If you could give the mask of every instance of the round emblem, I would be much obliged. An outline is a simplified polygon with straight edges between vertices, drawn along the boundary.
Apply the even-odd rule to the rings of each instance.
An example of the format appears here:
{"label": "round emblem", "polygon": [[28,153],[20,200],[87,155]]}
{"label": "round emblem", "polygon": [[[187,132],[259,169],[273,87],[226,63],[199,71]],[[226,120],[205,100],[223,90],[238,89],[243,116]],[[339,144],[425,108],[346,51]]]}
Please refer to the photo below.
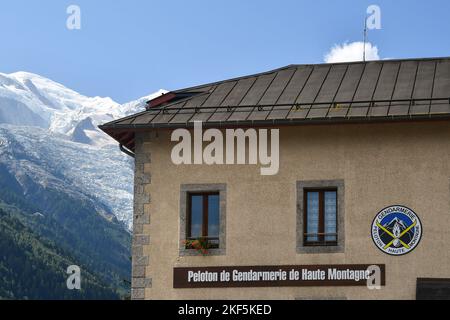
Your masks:
{"label": "round emblem", "polygon": [[378,213],[373,222],[371,231],[373,241],[380,250],[388,254],[397,256],[406,254],[410,252],[419,244],[422,234],[422,226],[420,220],[414,211],[404,206],[397,205],[385,208]]}

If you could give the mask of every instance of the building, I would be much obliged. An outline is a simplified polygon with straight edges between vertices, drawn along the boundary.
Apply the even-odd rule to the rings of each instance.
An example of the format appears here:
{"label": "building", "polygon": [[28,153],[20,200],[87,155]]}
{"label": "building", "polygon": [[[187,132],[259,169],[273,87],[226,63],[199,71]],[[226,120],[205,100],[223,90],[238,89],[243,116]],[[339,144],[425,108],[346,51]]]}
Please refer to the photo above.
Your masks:
{"label": "building", "polygon": [[[450,252],[450,58],[438,58],[309,65],[293,65],[267,72],[171,92],[149,102],[147,109],[140,113],[101,126],[102,130],[118,141],[123,151],[135,157],[135,192],[132,291],[133,299],[406,299],[444,297],[449,298]],[[212,136],[232,129],[255,130],[260,142],[269,133],[275,134],[278,128],[279,154],[278,170],[262,175],[263,164],[208,164],[204,159],[191,160],[200,164],[177,164],[173,159],[174,148],[180,140],[172,141],[175,130],[185,128],[191,133],[200,120],[203,130],[215,127]],[[379,288],[367,288],[368,279]],[[245,150],[249,163],[252,150]],[[274,143],[278,137],[272,134],[270,142]],[[208,141],[199,141],[203,149]],[[247,134],[248,146],[252,135]]]}

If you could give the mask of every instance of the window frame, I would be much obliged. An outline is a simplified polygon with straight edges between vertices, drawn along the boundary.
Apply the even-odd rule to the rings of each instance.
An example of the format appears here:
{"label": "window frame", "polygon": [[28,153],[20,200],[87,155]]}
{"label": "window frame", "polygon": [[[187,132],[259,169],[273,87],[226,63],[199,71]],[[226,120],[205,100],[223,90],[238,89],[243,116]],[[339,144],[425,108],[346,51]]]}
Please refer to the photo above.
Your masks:
{"label": "window frame", "polygon": [[[207,192],[197,192],[187,192],[187,200],[186,223],[186,240],[202,239],[201,238],[209,240],[213,238],[218,240],[220,243],[220,237],[209,237],[209,196],[218,196],[220,202],[220,192],[209,191]],[[192,196],[202,196],[202,235],[198,237],[192,237]],[[215,249],[219,248],[219,244],[216,246],[210,247],[210,249]],[[220,224],[220,204],[219,206],[219,226]]]}
{"label": "window frame", "polygon": [[[337,246],[339,238],[339,229],[338,216],[339,206],[338,191],[337,187],[326,187],[322,188],[303,188],[304,197],[304,201],[305,207],[303,211],[304,216],[303,233],[303,241],[304,245],[310,247]],[[309,241],[306,239],[310,236],[308,233],[308,193],[312,193],[315,192],[319,194],[318,223],[318,231],[317,235],[318,241]],[[336,192],[336,233],[332,234],[326,234],[325,231],[326,226],[325,223],[325,192]],[[336,241],[327,241],[324,239],[328,236],[336,236]]]}
{"label": "window frame", "polygon": [[[319,180],[297,181],[296,187],[297,191],[297,239],[296,250],[298,254],[341,253],[345,252],[345,206],[344,202],[345,198],[345,187],[344,180]],[[305,240],[306,226],[307,225],[306,206],[307,202],[306,197],[306,191],[314,191],[312,190],[336,191],[337,195],[336,199],[337,203],[336,231],[337,235],[337,243],[332,245],[322,245],[316,246],[307,244]]]}
{"label": "window frame", "polygon": [[[180,222],[179,231],[180,233],[179,256],[203,256],[226,255],[226,206],[227,188],[226,184],[182,184],[180,190]],[[207,254],[202,253],[195,249],[186,248],[185,242],[188,240],[188,226],[190,229],[190,216],[191,218],[189,198],[193,194],[219,194],[219,247],[207,249]]]}

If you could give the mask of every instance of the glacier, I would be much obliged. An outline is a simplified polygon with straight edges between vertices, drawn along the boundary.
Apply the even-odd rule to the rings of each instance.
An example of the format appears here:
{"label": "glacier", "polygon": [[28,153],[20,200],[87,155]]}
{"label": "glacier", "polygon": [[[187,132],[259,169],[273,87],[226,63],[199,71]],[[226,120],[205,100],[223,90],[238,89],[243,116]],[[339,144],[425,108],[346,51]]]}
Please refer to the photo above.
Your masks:
{"label": "glacier", "polygon": [[120,151],[115,141],[98,129],[98,125],[144,110],[146,102],[168,91],[161,90],[131,102],[120,104],[107,97],[86,97],[54,81],[32,73],[17,72],[10,74],[0,73],[0,161],[19,182],[30,179],[44,188],[49,187],[60,190],[96,204],[100,213],[109,219],[114,217],[130,230],[132,225],[133,175],[133,160]]}

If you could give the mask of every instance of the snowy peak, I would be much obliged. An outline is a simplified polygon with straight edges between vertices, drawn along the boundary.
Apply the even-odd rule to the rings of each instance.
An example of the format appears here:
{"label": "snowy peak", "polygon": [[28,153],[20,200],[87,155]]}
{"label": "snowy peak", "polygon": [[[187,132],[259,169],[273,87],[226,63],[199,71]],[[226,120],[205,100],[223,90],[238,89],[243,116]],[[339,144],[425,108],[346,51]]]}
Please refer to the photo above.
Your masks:
{"label": "snowy peak", "polygon": [[67,88],[61,84],[36,74],[25,72],[18,72],[10,74],[0,74],[0,123],[19,125],[34,126],[50,130],[51,132],[63,134],[73,138],[77,142],[94,145],[100,145],[115,144],[113,140],[98,129],[98,125],[144,110],[146,102],[167,92],[162,90],[128,103],[121,105],[107,97],[87,97]]}
{"label": "snowy peak", "polygon": [[86,144],[93,144],[93,142],[91,138],[86,134],[89,132],[95,132],[97,128],[93,125],[92,120],[90,117],[88,117],[77,124],[71,136],[72,140],[72,141]]}
{"label": "snowy peak", "polygon": [[103,108],[106,106],[111,106],[116,107],[120,105],[108,97],[104,98],[100,97],[87,97],[78,93],[77,92],[66,87],[61,84],[41,76],[32,73],[24,72],[17,72],[9,75],[21,83],[39,98],[43,98],[44,105],[58,109],[68,108],[71,109],[78,109],[80,104],[94,108]]}
{"label": "snowy peak", "polygon": [[168,93],[168,91],[166,90],[160,89],[159,91],[143,97],[137,100],[135,100],[131,102],[126,103],[120,106],[120,109],[123,116],[127,116],[135,113],[140,112],[145,110],[146,104],[147,102],[156,98],[164,94]]}
{"label": "snowy peak", "polygon": [[387,226],[384,227],[388,227],[392,228],[396,225],[394,224],[398,224],[403,230],[407,228],[404,222],[404,221],[401,220],[396,217],[392,220],[392,221],[385,225]]}

